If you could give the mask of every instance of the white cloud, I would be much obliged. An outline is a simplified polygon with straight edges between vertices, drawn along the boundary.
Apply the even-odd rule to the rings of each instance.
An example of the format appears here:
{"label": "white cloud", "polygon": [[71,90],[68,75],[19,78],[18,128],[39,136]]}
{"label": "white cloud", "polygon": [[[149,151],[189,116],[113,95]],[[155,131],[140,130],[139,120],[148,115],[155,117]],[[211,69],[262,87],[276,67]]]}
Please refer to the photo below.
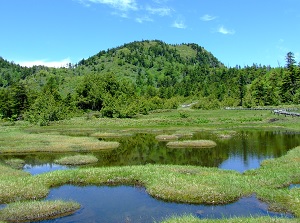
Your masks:
{"label": "white cloud", "polygon": [[217,18],[216,16],[212,16],[207,14],[203,16],[200,18],[202,21],[211,21]]}
{"label": "white cloud", "polygon": [[169,8],[165,7],[155,8],[148,6],[147,8],[146,6],[146,11],[147,11],[151,14],[157,14],[161,16],[168,16],[170,15],[172,10]]}
{"label": "white cloud", "polygon": [[136,18],[136,20],[138,23],[149,22],[153,22],[153,19],[149,18],[151,17],[145,16],[144,17],[140,17]]}
{"label": "white cloud", "polygon": [[137,10],[137,4],[135,0],[79,0],[79,2],[87,6],[90,6],[89,2],[90,3],[101,4],[105,4],[117,9],[124,11],[131,10]]}
{"label": "white cloud", "polygon": [[185,29],[186,27],[186,26],[183,20],[178,21],[177,19],[175,22],[174,20],[174,24],[173,22],[172,27],[181,29]]}
{"label": "white cloud", "polygon": [[65,67],[71,62],[70,58],[67,58],[60,61],[51,61],[43,60],[27,61],[23,61],[15,62],[18,64],[22,66],[31,67],[40,65],[49,67],[53,67],[57,68],[61,67]]}
{"label": "white cloud", "polygon": [[233,34],[236,32],[234,30],[230,30],[224,27],[225,26],[220,26],[222,27],[219,27],[218,32],[226,35],[229,34]]}

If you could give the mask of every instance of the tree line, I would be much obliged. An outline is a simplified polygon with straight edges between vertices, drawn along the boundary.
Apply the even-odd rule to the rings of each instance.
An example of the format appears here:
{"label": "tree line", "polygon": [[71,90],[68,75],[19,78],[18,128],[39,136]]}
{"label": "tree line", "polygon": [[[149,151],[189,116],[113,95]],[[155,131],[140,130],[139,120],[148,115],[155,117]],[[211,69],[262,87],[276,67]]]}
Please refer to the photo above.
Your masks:
{"label": "tree line", "polygon": [[226,67],[210,53],[196,44],[169,45],[161,41],[156,40],[129,43],[106,51],[101,51],[97,54],[87,59],[83,59],[76,64],[70,64],[64,68],[51,68],[40,66],[35,66],[31,68],[26,68],[0,58],[0,118],[13,120],[24,119],[42,125],[46,125],[53,121],[63,119],[91,111],[96,111],[104,117],[130,118],[140,114],[148,114],[151,110],[176,108],[182,103],[189,101],[197,102],[192,106],[197,109],[216,109],[229,106],[241,106],[245,107],[264,106],[272,106],[284,104],[300,104],[300,67],[295,60],[294,54],[290,51],[286,56],[286,66],[274,68],[255,64],[243,67],[238,66],[231,68]]}

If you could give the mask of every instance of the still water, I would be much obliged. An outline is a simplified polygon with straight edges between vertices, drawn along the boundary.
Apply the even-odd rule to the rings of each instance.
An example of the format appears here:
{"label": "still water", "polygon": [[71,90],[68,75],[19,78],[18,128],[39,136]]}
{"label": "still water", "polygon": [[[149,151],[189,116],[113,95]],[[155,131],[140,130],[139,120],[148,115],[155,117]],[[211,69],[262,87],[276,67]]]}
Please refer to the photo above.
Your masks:
{"label": "still water", "polygon": [[[191,165],[197,166],[216,167],[223,169],[229,169],[243,172],[249,169],[258,168],[262,160],[270,158],[274,158],[282,156],[286,154],[288,150],[300,145],[300,134],[292,132],[258,131],[243,131],[235,133],[231,138],[223,139],[219,138],[216,134],[207,132],[198,132],[193,134],[192,139],[209,139],[213,140],[217,143],[216,147],[208,149],[193,149],[189,148],[183,149],[166,148],[166,142],[160,142],[155,139],[155,134],[143,133],[139,133],[132,136],[128,136],[121,138],[99,139],[102,140],[110,140],[120,142],[121,146],[116,149],[91,153],[99,159],[98,163],[91,165],[96,167],[105,166],[144,165],[149,163],[156,164]],[[52,153],[48,154],[39,153],[37,154],[13,155],[15,156],[4,155],[0,156],[0,161],[13,158],[19,158],[24,160],[26,164],[24,170],[34,174],[39,174],[45,172],[70,168],[52,163],[56,159],[68,155],[74,155],[77,153],[59,154]]]}
{"label": "still water", "polygon": [[[155,139],[155,134],[141,133],[111,140],[120,142],[121,146],[117,149],[91,153],[99,159],[98,163],[92,166],[96,167],[107,166],[142,165],[150,163],[157,164],[166,164],[189,165],[212,167],[235,170],[240,172],[259,167],[261,160],[279,157],[285,155],[288,150],[300,145],[300,134],[291,132],[261,131],[241,131],[226,139],[219,138],[216,134],[207,132],[198,132],[193,134],[192,139],[210,139],[218,143],[216,147],[208,149],[182,149],[166,148],[166,142],[160,142]],[[72,222],[149,222],[158,221],[174,215],[191,214],[200,218],[217,218],[237,216],[260,216],[265,215],[281,217],[280,213],[268,212],[268,206],[264,203],[257,200],[254,196],[243,198],[232,204],[213,206],[170,203],[154,199],[146,193],[145,188],[123,186],[113,187],[79,187],[67,185],[52,189],[47,199],[75,200],[83,206],[78,212],[71,216],[44,222],[55,222],[59,223]],[[52,163],[56,159],[68,155],[72,155],[76,153],[60,154],[40,154],[28,154],[11,156],[7,155],[0,156],[0,161],[13,158],[23,159],[26,163],[24,170],[33,174],[39,174],[60,169],[77,168],[86,168],[84,167],[70,167],[62,166]],[[290,187],[298,187],[297,184]],[[284,217],[292,217],[290,214]]]}
{"label": "still water", "polygon": [[89,222],[102,222],[100,223],[125,222],[143,223],[150,222],[158,222],[168,217],[176,215],[192,214],[200,218],[229,218],[235,216],[264,216],[266,215],[274,217],[293,217],[290,215],[285,215],[267,211],[268,206],[264,203],[257,200],[254,196],[243,198],[234,203],[225,205],[196,205],[172,203],[164,202],[153,198],[147,194],[144,188],[138,188],[125,186],[111,187],[97,187],[95,186],[81,187],[66,185],[52,190],[47,199],[49,200],[53,199],[74,200],[78,202],[82,205],[81,209],[73,215],[54,220],[42,221],[45,223]]}

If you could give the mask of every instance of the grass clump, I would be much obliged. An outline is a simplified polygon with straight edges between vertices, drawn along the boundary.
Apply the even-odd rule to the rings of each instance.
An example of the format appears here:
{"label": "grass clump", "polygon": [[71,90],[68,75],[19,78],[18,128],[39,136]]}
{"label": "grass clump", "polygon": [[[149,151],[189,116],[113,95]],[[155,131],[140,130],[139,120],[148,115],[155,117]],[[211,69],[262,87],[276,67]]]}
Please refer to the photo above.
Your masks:
{"label": "grass clump", "polygon": [[110,142],[100,141],[94,138],[90,137],[76,137],[61,135],[55,133],[51,134],[44,133],[38,134],[32,134],[20,131],[21,130],[13,130],[15,131],[0,132],[0,136],[2,140],[0,147],[0,153],[21,153],[44,152],[73,152],[90,151],[94,151],[106,149],[112,149],[120,147],[118,142]]}
{"label": "grass clump", "polygon": [[164,223],[212,223],[261,223],[298,223],[297,219],[276,218],[266,217],[240,217],[224,219],[200,219],[192,215],[186,215],[188,216],[184,216],[178,217],[179,216],[172,217],[161,222]]}
{"label": "grass clump", "polygon": [[155,138],[156,140],[161,141],[174,141],[178,140],[179,137],[176,135],[157,135]]}
{"label": "grass clump", "polygon": [[49,188],[41,182],[36,181],[34,177],[30,176],[26,177],[19,177],[13,178],[7,177],[5,178],[3,177],[0,182],[0,204],[14,202],[24,200],[35,200],[40,199],[46,197],[49,192]]}
{"label": "grass clump", "polygon": [[55,201],[31,201],[11,203],[6,207],[0,211],[0,220],[11,222],[27,222],[38,221],[60,217],[70,215],[80,208],[80,204],[73,202],[68,202],[57,200]]}
{"label": "grass clump", "polygon": [[21,177],[30,176],[30,174],[26,172],[19,170],[16,169],[9,166],[6,165],[8,164],[1,164],[0,162],[0,185],[2,180],[18,178]]}
{"label": "grass clump", "polygon": [[183,141],[169,142],[167,144],[168,147],[173,148],[212,148],[216,146],[217,145],[214,141],[210,140],[187,140]]}
{"label": "grass clump", "polygon": [[5,161],[5,165],[6,164],[11,167],[15,169],[23,169],[24,165],[25,165],[25,161],[21,159],[17,159],[17,158],[15,159],[10,159]]}
{"label": "grass clump", "polygon": [[62,165],[84,165],[88,164],[97,163],[98,161],[98,160],[95,156],[91,155],[76,155],[74,156],[70,156],[64,157],[53,161],[56,163]]}
{"label": "grass clump", "polygon": [[102,138],[121,138],[126,136],[130,136],[131,134],[120,133],[104,132],[98,132],[91,134],[91,137]]}
{"label": "grass clump", "polygon": [[229,139],[233,137],[236,133],[236,131],[230,130],[222,130],[224,131],[220,130],[216,130],[218,131],[213,131],[217,136],[218,138],[223,139]]}

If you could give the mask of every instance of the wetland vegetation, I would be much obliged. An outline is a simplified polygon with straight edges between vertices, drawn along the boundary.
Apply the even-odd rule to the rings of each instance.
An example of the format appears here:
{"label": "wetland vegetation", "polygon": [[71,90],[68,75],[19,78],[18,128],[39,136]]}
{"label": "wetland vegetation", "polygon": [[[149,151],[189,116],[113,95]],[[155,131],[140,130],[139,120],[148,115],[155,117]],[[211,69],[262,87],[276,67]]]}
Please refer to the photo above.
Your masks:
{"label": "wetland vegetation", "polygon": [[[299,184],[300,174],[299,170],[300,148],[298,147],[299,119],[290,117],[282,117],[275,123],[269,121],[274,115],[268,111],[210,111],[210,115],[205,111],[185,110],[189,115],[189,120],[182,119],[176,110],[156,113],[130,120],[122,119],[117,121],[110,119],[95,118],[91,121],[80,118],[52,123],[48,126],[40,127],[23,122],[11,123],[2,121],[0,134],[3,142],[0,148],[1,156],[0,204],[12,204],[16,202],[27,202],[31,200],[43,200],[52,188],[67,184],[83,186],[90,185],[102,186],[107,185],[134,185],[144,187],[151,196],[161,200],[183,203],[216,205],[234,202],[243,197],[256,194],[257,198],[268,203],[270,209],[279,212],[291,212],[296,218],[300,218],[299,188],[288,188],[292,184]],[[179,165],[175,163],[163,163],[151,164],[151,162],[130,164],[89,167],[55,171],[32,176],[27,172],[10,167],[11,160],[16,159],[16,163],[23,163],[21,157],[27,157],[32,155],[23,152],[21,146],[28,148],[26,136],[32,137],[34,143],[29,145],[45,145],[48,156],[54,161],[59,154],[49,153],[52,145],[57,150],[57,145],[51,141],[59,136],[66,141],[74,141],[83,142],[81,146],[85,148],[87,139],[97,139],[93,133],[106,132],[117,133],[116,137],[100,137],[100,142],[118,142],[119,148],[103,150],[103,154],[112,153],[109,157],[116,151],[120,150],[120,156],[126,157],[123,143],[132,148],[145,148],[144,155],[153,150],[145,147],[145,143],[153,144],[157,146],[161,143],[165,146],[167,142],[158,141],[155,137],[159,135],[184,135],[188,138],[195,137],[199,134],[218,140],[217,146],[224,144],[224,148],[236,137],[243,137],[238,147],[246,146],[246,135],[240,135],[242,130],[250,137],[253,133],[256,138],[250,147],[254,150],[264,150],[267,156],[270,141],[277,141],[277,151],[273,159],[265,159],[259,168],[248,170],[242,173],[232,170],[226,170],[218,168],[219,164],[214,167],[205,167],[205,165],[184,163],[184,165]],[[188,160],[196,155],[189,156],[186,152],[191,149],[186,148],[175,151],[184,152],[180,157]],[[205,124],[193,122],[200,117],[205,118],[210,121]],[[266,223],[269,218],[263,217],[255,219]],[[20,157],[10,151],[20,149]],[[294,221],[293,219],[278,219],[279,222]],[[166,221],[181,222],[180,217]],[[232,138],[220,137],[220,134],[232,135]],[[285,141],[278,141],[283,134],[287,137]],[[14,136],[19,140],[20,144],[15,143]],[[180,137],[177,141],[185,140],[185,137]],[[257,130],[263,131],[259,134],[254,134]],[[220,119],[229,121],[220,123]],[[289,151],[281,149],[287,146]],[[191,221],[203,221],[191,218]],[[203,157],[204,153],[196,156]],[[78,122],[82,128],[78,129]],[[137,141],[131,141],[136,137]],[[261,140],[264,144],[258,144]],[[272,134],[268,133],[272,129]],[[75,152],[80,153],[80,149]],[[260,117],[259,121],[256,117]]]}

